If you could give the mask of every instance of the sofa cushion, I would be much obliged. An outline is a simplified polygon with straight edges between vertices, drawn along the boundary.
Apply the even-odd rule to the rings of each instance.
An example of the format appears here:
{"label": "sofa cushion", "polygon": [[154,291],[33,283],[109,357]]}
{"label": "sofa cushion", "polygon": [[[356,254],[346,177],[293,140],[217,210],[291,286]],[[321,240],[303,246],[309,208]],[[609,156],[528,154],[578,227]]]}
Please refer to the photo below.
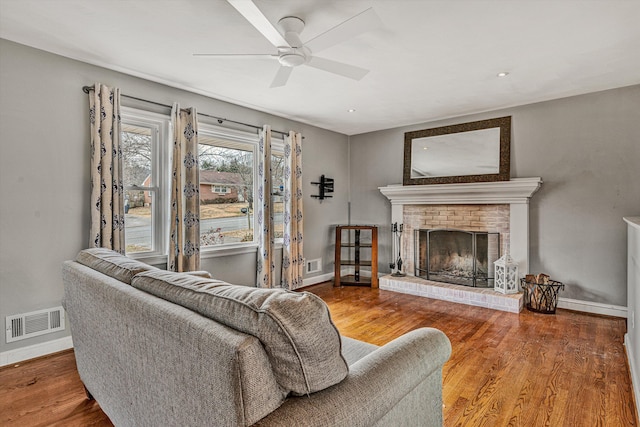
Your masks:
{"label": "sofa cushion", "polygon": [[347,362],[348,366],[352,366],[356,362],[378,349],[379,347],[375,345],[350,338],[341,336],[342,344],[342,352],[343,356]]}
{"label": "sofa cushion", "polygon": [[102,248],[89,248],[79,252],[76,258],[77,262],[93,269],[97,271],[127,284],[131,284],[132,278],[138,273],[151,270],[158,270],[157,268],[139,261],[131,259],[121,254],[110,249]]}
{"label": "sofa cushion", "polygon": [[174,303],[181,305],[235,329],[254,336],[261,341],[268,356],[278,384],[292,394],[301,395],[322,390],[343,380],[348,372],[348,366],[341,353],[340,335],[331,320],[327,306],[318,296],[305,292],[292,292],[279,289],[262,289],[230,284],[220,281],[157,270],[139,273],[132,279],[132,286]]}

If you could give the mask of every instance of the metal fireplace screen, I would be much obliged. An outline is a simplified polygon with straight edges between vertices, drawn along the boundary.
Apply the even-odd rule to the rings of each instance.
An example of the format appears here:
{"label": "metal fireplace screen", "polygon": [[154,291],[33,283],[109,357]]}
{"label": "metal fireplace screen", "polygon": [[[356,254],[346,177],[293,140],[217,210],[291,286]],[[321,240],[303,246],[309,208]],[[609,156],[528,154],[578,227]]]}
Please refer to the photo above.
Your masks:
{"label": "metal fireplace screen", "polygon": [[415,249],[414,254],[415,276],[424,278],[429,280],[475,287],[487,287],[492,288],[494,284],[494,262],[500,258],[500,233],[480,232],[446,229],[421,229],[415,231]]}

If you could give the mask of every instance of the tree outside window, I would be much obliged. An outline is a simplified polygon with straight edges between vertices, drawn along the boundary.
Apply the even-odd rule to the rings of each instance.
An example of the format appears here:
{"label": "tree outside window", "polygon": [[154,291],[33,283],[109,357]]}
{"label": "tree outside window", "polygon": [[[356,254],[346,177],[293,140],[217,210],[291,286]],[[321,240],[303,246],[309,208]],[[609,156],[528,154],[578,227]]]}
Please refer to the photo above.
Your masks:
{"label": "tree outside window", "polygon": [[229,243],[248,242],[253,242],[254,238],[253,232],[254,148],[251,144],[244,146],[240,144],[209,137],[201,132],[200,136],[199,155],[201,192],[200,197],[200,218],[201,246],[215,246]]}

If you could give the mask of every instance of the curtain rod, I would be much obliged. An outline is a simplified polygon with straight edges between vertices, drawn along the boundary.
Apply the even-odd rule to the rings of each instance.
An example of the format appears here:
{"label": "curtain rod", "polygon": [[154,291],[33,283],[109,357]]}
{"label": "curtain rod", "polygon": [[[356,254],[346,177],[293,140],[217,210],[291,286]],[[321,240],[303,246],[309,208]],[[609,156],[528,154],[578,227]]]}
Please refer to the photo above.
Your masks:
{"label": "curtain rod", "polygon": [[[197,112],[197,114],[205,117],[212,118],[217,120],[219,124],[226,122],[232,123],[253,128],[257,130],[262,130],[263,128],[259,126],[237,121],[232,120],[211,115],[203,113]],[[121,96],[134,100],[143,102],[171,109],[172,106],[128,95],[121,93]],[[87,94],[94,90],[94,86],[83,86],[82,91]],[[272,132],[278,133],[282,135],[288,135],[289,133],[271,129],[271,133]]]}

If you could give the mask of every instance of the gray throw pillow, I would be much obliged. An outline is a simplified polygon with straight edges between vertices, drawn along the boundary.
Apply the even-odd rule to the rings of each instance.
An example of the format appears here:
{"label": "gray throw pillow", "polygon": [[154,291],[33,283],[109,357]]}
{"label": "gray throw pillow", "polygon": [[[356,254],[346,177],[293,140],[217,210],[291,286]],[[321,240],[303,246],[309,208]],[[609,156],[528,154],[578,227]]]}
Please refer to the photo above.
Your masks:
{"label": "gray throw pillow", "polygon": [[258,338],[262,343],[269,358],[278,384],[285,390],[295,395],[302,395],[322,390],[343,380],[348,373],[348,366],[341,353],[341,342],[339,334],[331,319],[327,306],[319,297],[307,292],[292,292],[279,289],[262,289],[230,284],[220,281],[158,270],[139,273],[132,279],[132,286],[161,298],[183,306],[225,325]]}

